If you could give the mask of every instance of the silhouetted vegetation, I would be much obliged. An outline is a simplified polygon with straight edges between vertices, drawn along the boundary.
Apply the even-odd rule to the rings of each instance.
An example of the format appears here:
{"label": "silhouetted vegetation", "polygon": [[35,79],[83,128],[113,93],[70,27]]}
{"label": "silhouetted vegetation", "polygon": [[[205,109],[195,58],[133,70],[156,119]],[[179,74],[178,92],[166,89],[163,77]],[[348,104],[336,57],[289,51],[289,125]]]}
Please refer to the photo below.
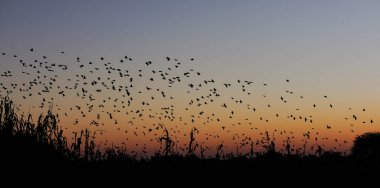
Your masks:
{"label": "silhouetted vegetation", "polygon": [[[50,109],[46,115],[41,114],[35,124],[30,113],[25,117],[15,113],[13,102],[7,98],[0,100],[0,160],[4,177],[23,178],[42,178],[46,181],[51,180],[61,181],[72,180],[91,181],[123,178],[126,182],[132,182],[138,180],[134,178],[151,178],[169,182],[178,178],[193,183],[203,180],[213,181],[217,184],[229,181],[236,183],[242,183],[246,182],[269,185],[282,183],[289,184],[301,182],[305,183],[322,184],[326,182],[338,183],[342,185],[357,184],[379,184],[380,133],[367,133],[356,138],[352,151],[352,155],[346,157],[337,152],[325,152],[319,145],[315,154],[308,154],[304,151],[292,154],[290,146],[290,140],[286,141],[285,154],[276,151],[274,140],[267,131],[261,141],[264,152],[255,153],[253,149],[254,145],[252,141],[250,153],[243,154],[239,153],[225,153],[223,144],[217,145],[215,158],[205,158],[202,153],[206,150],[194,139],[198,131],[196,128],[191,129],[187,153],[183,156],[174,151],[175,143],[171,138],[168,130],[162,124],[163,135],[157,139],[162,145],[162,149],[149,159],[139,159],[128,153],[127,148],[112,146],[101,152],[98,148],[95,141],[96,135],[87,129],[74,134],[74,142],[68,147],[67,138],[63,136],[63,130],[57,123],[57,118]],[[308,135],[305,134],[304,148],[308,142]],[[200,156],[195,155],[197,148],[200,148]]]}
{"label": "silhouetted vegetation", "polygon": [[370,133],[366,133],[357,137],[354,142],[354,144],[352,148],[352,153],[353,157],[361,162],[370,162],[368,163],[379,165],[380,161],[380,133],[378,132],[372,132]]}

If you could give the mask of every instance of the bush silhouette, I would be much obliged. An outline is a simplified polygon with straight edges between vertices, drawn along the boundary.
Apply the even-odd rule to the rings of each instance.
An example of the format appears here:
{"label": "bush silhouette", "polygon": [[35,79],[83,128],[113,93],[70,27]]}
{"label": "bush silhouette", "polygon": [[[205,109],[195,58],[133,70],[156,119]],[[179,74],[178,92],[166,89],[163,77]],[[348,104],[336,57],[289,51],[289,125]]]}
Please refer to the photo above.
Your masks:
{"label": "bush silhouette", "polygon": [[355,159],[362,161],[372,162],[376,162],[376,164],[379,164],[380,160],[380,132],[369,132],[371,133],[366,133],[355,138],[353,147],[352,148],[352,154]]}

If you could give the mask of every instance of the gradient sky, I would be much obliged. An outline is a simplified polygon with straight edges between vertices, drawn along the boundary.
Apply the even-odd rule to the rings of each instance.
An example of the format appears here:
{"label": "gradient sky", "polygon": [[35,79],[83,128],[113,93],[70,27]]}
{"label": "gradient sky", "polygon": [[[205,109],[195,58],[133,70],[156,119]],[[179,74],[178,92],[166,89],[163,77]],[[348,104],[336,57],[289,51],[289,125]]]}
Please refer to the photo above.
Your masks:
{"label": "gradient sky", "polygon": [[[68,52],[73,57],[96,57],[103,56],[116,62],[125,53],[143,62],[149,59],[155,61],[168,56],[184,59],[195,58],[196,68],[206,75],[222,82],[240,79],[245,80],[253,80],[259,83],[267,83],[272,86],[268,93],[281,90],[285,79],[290,79],[297,92],[313,99],[327,95],[340,110],[352,107],[359,109],[368,107],[372,117],[376,117],[380,108],[380,77],[378,72],[380,67],[380,1],[300,1],[165,1],[94,1],[0,0],[0,50],[14,54],[23,53],[34,47],[39,54],[52,54],[62,51]],[[14,65],[1,62],[0,69],[12,69]],[[376,131],[379,127],[371,127]]]}
{"label": "gradient sky", "polygon": [[380,95],[380,89],[374,87],[380,80],[376,73],[379,68],[380,25],[379,20],[380,5],[379,1],[210,1],[80,1],[2,1],[0,5],[0,20],[1,26],[0,45],[10,51],[20,51],[30,47],[34,47],[45,53],[57,50],[67,50],[89,57],[103,54],[110,57],[121,54],[127,53],[137,57],[147,57],[152,58],[170,55],[181,58],[194,57],[199,61],[203,70],[218,77],[234,78],[238,77],[257,78],[268,81],[288,78],[296,81],[307,89],[316,87],[339,97],[341,92],[353,94],[355,98],[373,98]]}

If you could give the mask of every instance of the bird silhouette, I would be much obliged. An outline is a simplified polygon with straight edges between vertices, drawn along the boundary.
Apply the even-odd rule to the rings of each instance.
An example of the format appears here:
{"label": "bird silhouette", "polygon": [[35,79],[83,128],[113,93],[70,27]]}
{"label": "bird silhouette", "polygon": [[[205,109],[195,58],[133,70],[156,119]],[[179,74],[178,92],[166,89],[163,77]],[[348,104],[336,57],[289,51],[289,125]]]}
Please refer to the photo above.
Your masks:
{"label": "bird silhouette", "polygon": [[[228,80],[221,80],[210,77],[193,67],[196,63],[187,63],[178,59],[167,57],[157,61],[145,61],[138,63],[126,55],[114,58],[94,57],[99,60],[84,62],[87,57],[70,57],[62,51],[57,51],[60,58],[67,58],[67,62],[61,62],[53,60],[53,56],[44,54],[39,56],[39,49],[32,48],[28,50],[35,53],[37,58],[27,59],[23,58],[21,54],[10,56],[3,52],[4,59],[13,58],[20,69],[15,71],[2,70],[0,84],[1,88],[0,97],[10,95],[32,104],[36,108],[48,108],[52,99],[57,106],[56,110],[63,114],[60,118],[79,126],[91,125],[95,127],[114,126],[117,131],[125,131],[122,126],[137,128],[125,134],[129,136],[137,135],[142,139],[152,139],[154,134],[159,135],[156,130],[157,122],[164,122],[168,124],[168,129],[174,138],[180,136],[184,130],[180,125],[188,125],[192,123],[197,130],[204,131],[208,139],[218,138],[220,132],[207,132],[207,127],[211,127],[217,124],[223,133],[230,136],[234,135],[235,140],[245,137],[238,131],[243,127],[256,132],[251,135],[258,134],[257,130],[270,126],[278,128],[276,122],[281,122],[285,124],[302,124],[309,125],[314,122],[313,127],[308,127],[309,131],[313,131],[320,122],[319,112],[327,103],[332,109],[334,103],[328,100],[326,95],[322,95],[326,102],[311,101],[310,96],[297,95],[298,91],[294,89],[279,93],[266,91],[275,89],[273,84],[264,83],[262,88],[258,82],[244,79]],[[354,113],[353,117],[345,116],[345,121],[352,125],[358,118],[361,123],[374,124],[372,117],[363,117],[353,108],[348,109]],[[13,79],[12,76],[22,76],[27,81]],[[274,132],[285,134],[285,128],[281,131],[276,128]],[[334,110],[340,110],[340,105],[334,105]],[[348,131],[352,132],[356,126],[352,126]],[[284,85],[291,82],[286,78]],[[331,129],[331,125],[326,125],[326,129]],[[361,111],[368,111],[365,107]],[[243,134],[252,134],[245,131]],[[183,140],[179,139],[177,145]],[[189,60],[194,62],[194,57]],[[309,109],[312,103],[313,109]]]}

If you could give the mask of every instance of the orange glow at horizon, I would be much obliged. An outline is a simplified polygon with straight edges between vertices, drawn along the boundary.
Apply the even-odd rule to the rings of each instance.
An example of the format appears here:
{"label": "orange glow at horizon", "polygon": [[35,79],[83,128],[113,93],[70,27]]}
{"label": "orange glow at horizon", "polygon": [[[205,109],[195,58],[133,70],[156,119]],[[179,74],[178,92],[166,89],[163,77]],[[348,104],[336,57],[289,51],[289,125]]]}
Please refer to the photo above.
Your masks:
{"label": "orange glow at horizon", "polygon": [[[294,153],[302,150],[305,144],[307,152],[314,153],[318,145],[327,150],[349,152],[354,137],[368,131],[377,131],[376,105],[368,104],[366,108],[357,104],[344,103],[325,94],[321,95],[317,91],[308,96],[298,92],[296,81],[279,80],[278,83],[264,83],[247,80],[216,80],[198,71],[191,60],[167,60],[163,58],[161,62],[154,62],[147,67],[146,61],[135,61],[122,57],[123,62],[107,60],[82,60],[75,63],[75,58],[65,56],[62,62],[48,62],[38,57],[26,57],[25,63],[11,73],[17,78],[2,78],[1,83],[13,93],[6,94],[4,89],[0,93],[2,97],[8,95],[18,107],[19,112],[24,114],[31,113],[35,121],[40,113],[46,113],[52,104],[53,113],[59,116],[59,125],[63,127],[70,145],[74,133],[87,128],[95,133],[97,144],[103,149],[110,146],[124,146],[129,150],[144,155],[152,154],[160,149],[158,138],[164,135],[162,126],[166,127],[175,144],[174,149],[182,154],[186,153],[190,132],[193,127],[200,131],[194,135],[199,146],[206,149],[207,155],[213,155],[218,145],[223,144],[226,153],[233,152],[248,153],[252,143],[255,152],[263,151],[263,139],[268,131],[271,140],[275,140],[277,150],[284,152],[286,140],[290,141]],[[7,57],[7,61],[18,63],[19,58]],[[63,65],[69,67],[64,70]],[[32,61],[36,58],[37,62]]]}

